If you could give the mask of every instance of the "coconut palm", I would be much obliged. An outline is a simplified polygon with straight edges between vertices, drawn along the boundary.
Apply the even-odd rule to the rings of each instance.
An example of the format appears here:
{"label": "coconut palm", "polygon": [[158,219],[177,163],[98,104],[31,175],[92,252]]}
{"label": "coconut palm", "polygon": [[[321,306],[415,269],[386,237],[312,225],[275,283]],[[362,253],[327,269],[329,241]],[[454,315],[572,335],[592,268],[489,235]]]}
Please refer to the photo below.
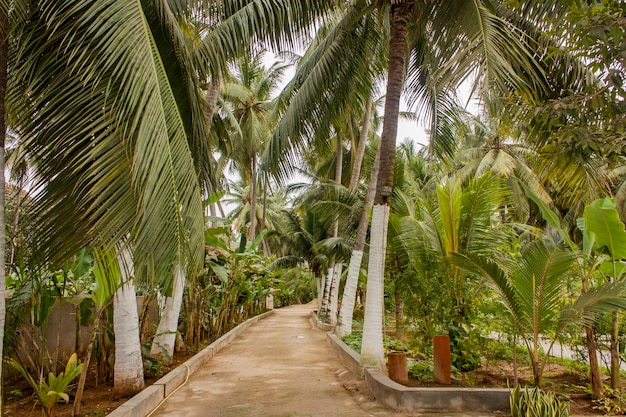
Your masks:
{"label": "coconut palm", "polygon": [[[438,109],[451,87],[458,85],[471,74],[479,74],[477,85],[483,92],[497,90],[504,94],[516,89],[521,97],[528,97],[536,90],[544,91],[548,86],[541,67],[535,59],[540,56],[529,48],[529,36],[535,28],[532,24],[522,26],[529,11],[545,13],[546,6],[537,3],[518,9],[507,8],[502,3],[472,2],[429,2],[396,0],[374,3],[364,0],[344,4],[342,15],[333,29],[319,44],[315,61],[310,64],[310,76],[305,80],[299,80],[300,86],[274,136],[268,154],[294,155],[284,149],[302,149],[304,134],[317,125],[324,127],[325,123],[321,117],[327,102],[325,98],[345,95],[342,85],[358,86],[359,71],[345,71],[373,58],[370,51],[380,50],[374,46],[381,42],[387,43],[387,82],[383,129],[381,139],[381,164],[372,219],[372,237],[376,237],[378,245],[370,245],[368,276],[368,305],[376,309],[373,313],[366,312],[366,323],[376,322],[373,333],[364,325],[364,344],[361,357],[363,362],[383,366],[382,327],[382,283],[386,229],[392,192],[396,134],[401,92],[406,89],[411,104],[419,98],[427,105],[422,108]],[[433,117],[433,131],[438,131],[438,117]],[[303,114],[312,116],[306,119],[294,117]],[[434,116],[440,115],[440,111],[431,111]]]}
{"label": "coconut palm", "polygon": [[459,266],[486,278],[509,313],[512,321],[528,350],[532,366],[535,386],[540,386],[543,371],[549,355],[540,360],[539,353],[540,345],[539,341],[540,335],[550,336],[551,347],[562,333],[573,326],[588,324],[600,313],[626,307],[625,289],[623,285],[607,284],[590,290],[570,302],[567,298],[567,276],[571,273],[577,255],[568,248],[556,244],[549,238],[535,240],[523,248],[518,259],[498,260],[489,259],[483,256],[457,255],[456,262]]}
{"label": "coconut palm", "polygon": [[[41,177],[37,208],[40,218],[37,236],[41,238],[39,254],[45,259],[60,260],[87,244],[110,247],[128,236],[133,246],[136,276],[142,276],[149,270],[169,277],[172,263],[185,264],[198,271],[203,261],[203,227],[202,206],[197,176],[199,169],[193,154],[202,149],[206,132],[201,95],[196,74],[220,74],[228,60],[248,48],[252,39],[269,38],[274,44],[296,42],[298,29],[314,22],[333,2],[315,2],[321,7],[312,9],[301,2],[272,2],[271,7],[250,7],[251,3],[264,4],[264,0],[239,3],[210,2],[206,15],[211,29],[191,55],[178,22],[192,20],[199,15],[199,1],[149,2],[109,0],[105,1],[76,1],[66,2],[0,1],[0,31],[3,43],[0,55],[0,87],[3,98],[7,60],[10,69],[6,95],[15,129],[24,139],[40,170]],[[244,21],[251,24],[243,38],[240,24]],[[292,20],[281,19],[287,9]],[[5,120],[3,99],[0,117]]]}
{"label": "coconut palm", "polygon": [[232,123],[235,129],[230,138],[232,142],[232,152],[229,156],[232,161],[232,167],[249,187],[249,195],[248,199],[250,207],[247,231],[247,238],[251,243],[257,237],[259,225],[258,204],[258,192],[261,169],[259,165],[259,157],[263,151],[272,132],[274,122],[272,112],[273,103],[271,99],[283,77],[286,66],[276,62],[267,70],[263,65],[264,55],[262,51],[251,57],[246,56],[236,61],[231,72],[224,80],[222,87],[222,110],[233,118]]}

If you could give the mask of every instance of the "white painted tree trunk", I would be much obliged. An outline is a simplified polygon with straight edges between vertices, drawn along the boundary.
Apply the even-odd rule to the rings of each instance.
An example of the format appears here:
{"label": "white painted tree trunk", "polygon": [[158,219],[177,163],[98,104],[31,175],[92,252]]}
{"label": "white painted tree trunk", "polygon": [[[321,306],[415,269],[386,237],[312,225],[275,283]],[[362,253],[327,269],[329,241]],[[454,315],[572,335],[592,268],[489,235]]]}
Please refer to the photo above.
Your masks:
{"label": "white painted tree trunk", "polygon": [[333,266],[329,266],[326,276],[324,280],[323,290],[323,294],[320,312],[323,316],[327,317],[329,312],[330,304],[330,293],[332,284],[333,276]]}
{"label": "white painted tree trunk", "polygon": [[369,258],[363,335],[361,351],[361,367],[370,366],[385,370],[385,363],[383,337],[384,293],[384,278],[385,256],[389,213],[390,209],[387,204],[376,204],[373,209],[370,239],[370,254]]}
{"label": "white painted tree trunk", "polygon": [[182,304],[185,280],[183,267],[177,264],[174,268],[174,278],[172,292],[172,296],[166,298],[165,307],[157,328],[155,337],[152,344],[150,352],[150,356],[161,360],[165,362],[170,362],[173,357],[176,339],[176,334],[178,326],[178,321]]}
{"label": "white painted tree trunk", "polygon": [[114,313],[113,322],[115,338],[114,390],[116,396],[129,396],[143,389],[144,385],[143,372],[143,365],[140,342],[138,313],[135,289],[132,278],[134,274],[132,260],[129,248],[123,248],[118,258],[121,272],[121,280],[122,284],[114,296]]}
{"label": "white painted tree trunk", "polygon": [[323,277],[316,276],[317,299],[317,308],[318,312],[321,311],[321,302],[323,295],[323,281],[324,277],[322,276]]}
{"label": "white painted tree trunk", "polygon": [[355,303],[356,292],[358,285],[358,278],[363,255],[363,250],[353,250],[351,256],[350,262],[342,299],[342,303],[338,325],[336,332],[339,338],[352,333],[352,321]]}
{"label": "white painted tree trunk", "polygon": [[341,278],[343,271],[343,263],[336,263],[333,269],[333,276],[331,290],[330,298],[329,317],[329,322],[332,326],[337,324],[338,308],[339,290]]}
{"label": "white painted tree trunk", "polygon": [[342,303],[341,312],[338,325],[336,329],[336,333],[340,338],[352,332],[352,322],[355,303],[356,289],[357,291],[359,274],[363,256],[369,223],[369,215],[372,208],[376,192],[377,180],[378,174],[380,167],[380,146],[377,151],[366,194],[354,244],[348,269],[348,273],[342,299]]}

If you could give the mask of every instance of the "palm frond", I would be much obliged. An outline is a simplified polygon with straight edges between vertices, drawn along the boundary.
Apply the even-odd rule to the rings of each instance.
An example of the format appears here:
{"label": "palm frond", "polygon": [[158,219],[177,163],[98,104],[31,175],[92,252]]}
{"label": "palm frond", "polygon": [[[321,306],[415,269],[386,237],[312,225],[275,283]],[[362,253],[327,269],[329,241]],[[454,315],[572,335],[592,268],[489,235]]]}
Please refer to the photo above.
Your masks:
{"label": "palm frond", "polygon": [[[37,198],[42,244],[47,249],[43,255],[50,259],[59,259],[94,241],[110,247],[130,233],[139,263],[154,259],[161,272],[176,260],[183,265],[188,256],[191,264],[200,269],[203,256],[202,234],[203,230],[202,205],[185,123],[168,77],[168,68],[151,31],[146,13],[139,1],[123,2],[110,0],[98,2],[49,2],[33,9],[30,19],[14,35],[27,40],[28,49],[15,50],[11,58],[11,92],[7,99],[18,116],[18,130],[40,168],[42,191]],[[173,22],[160,22],[167,27]]]}

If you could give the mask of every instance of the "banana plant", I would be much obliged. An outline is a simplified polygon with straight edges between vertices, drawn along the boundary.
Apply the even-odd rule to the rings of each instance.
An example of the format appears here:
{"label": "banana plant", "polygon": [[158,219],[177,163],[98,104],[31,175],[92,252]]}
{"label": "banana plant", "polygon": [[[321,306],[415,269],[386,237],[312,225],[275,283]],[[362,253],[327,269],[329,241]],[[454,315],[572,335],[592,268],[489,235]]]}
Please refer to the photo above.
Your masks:
{"label": "banana plant", "polygon": [[[578,220],[577,224],[579,229],[583,232],[583,252],[586,259],[597,259],[596,264],[601,274],[605,277],[607,282],[617,283],[624,282],[623,278],[626,267],[626,232],[623,224],[619,217],[614,200],[606,198],[596,200],[585,208],[584,217]],[[619,326],[618,313],[615,309],[612,320],[610,349],[611,355],[611,388],[615,390],[620,388]]]}
{"label": "banana plant", "polygon": [[[522,184],[526,195],[537,205],[550,228],[574,251],[578,254],[580,261],[576,265],[576,274],[582,281],[583,291],[588,291],[591,282],[599,276],[606,277],[605,281],[612,282],[618,285],[623,282],[623,277],[626,254],[626,234],[624,226],[619,217],[614,200],[607,198],[597,199],[585,207],[583,218],[577,219],[577,226],[584,236],[581,248],[573,242],[569,235],[561,226],[559,216],[530,190]],[[603,387],[599,365],[597,358],[594,330],[592,326],[586,326],[586,341],[589,355],[591,384],[594,398],[601,398],[603,394]],[[620,383],[617,312],[613,310],[613,316],[611,340],[611,388],[616,390]]]}

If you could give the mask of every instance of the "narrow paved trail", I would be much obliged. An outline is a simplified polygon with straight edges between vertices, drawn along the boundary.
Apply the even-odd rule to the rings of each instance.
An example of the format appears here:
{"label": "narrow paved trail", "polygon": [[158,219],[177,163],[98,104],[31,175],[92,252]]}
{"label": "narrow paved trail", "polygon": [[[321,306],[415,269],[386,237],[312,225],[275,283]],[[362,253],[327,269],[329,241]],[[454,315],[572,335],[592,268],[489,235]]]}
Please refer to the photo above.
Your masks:
{"label": "narrow paved trail", "polygon": [[152,416],[206,417],[211,416],[269,416],[273,417],[294,416],[334,416],[349,417],[372,416],[404,416],[409,414],[395,413],[378,405],[370,398],[360,382],[355,380],[353,375],[346,370],[327,343],[325,333],[312,327],[309,321],[311,305],[278,309],[273,314],[252,326],[227,346],[202,368],[190,377],[189,381],[160,407]]}

